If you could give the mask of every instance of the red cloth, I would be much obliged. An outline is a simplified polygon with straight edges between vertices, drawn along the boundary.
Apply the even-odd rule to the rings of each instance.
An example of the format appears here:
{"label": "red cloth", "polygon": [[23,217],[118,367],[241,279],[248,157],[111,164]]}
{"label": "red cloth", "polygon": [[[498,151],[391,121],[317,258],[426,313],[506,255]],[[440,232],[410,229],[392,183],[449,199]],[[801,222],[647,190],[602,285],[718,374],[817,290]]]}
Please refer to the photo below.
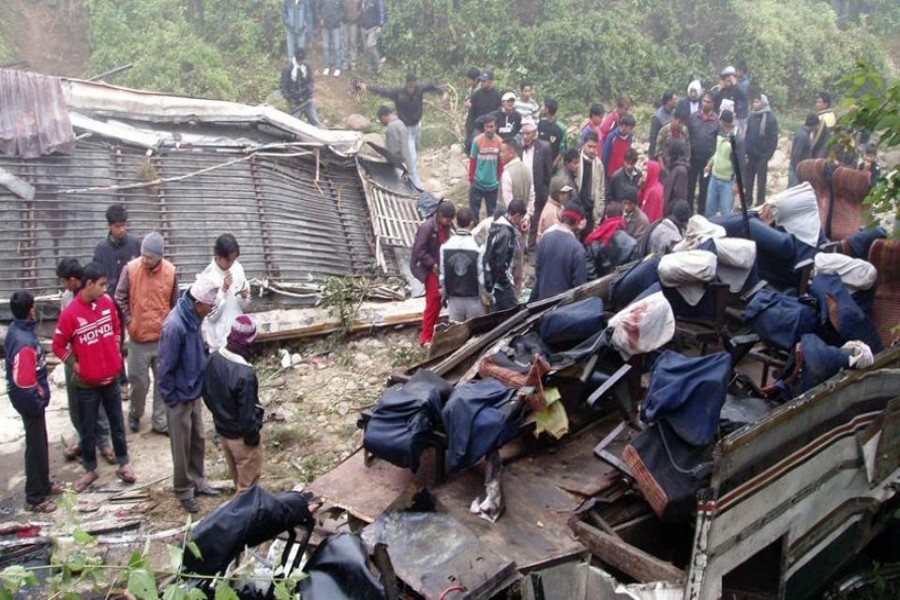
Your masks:
{"label": "red cloth", "polygon": [[641,203],[640,207],[647,217],[649,222],[652,223],[662,218],[664,213],[664,188],[660,180],[661,167],[658,161],[652,160],[647,162],[646,166],[647,176],[646,181],[640,192],[639,197]]}
{"label": "red cloth", "polygon": [[425,283],[425,298],[426,302],[423,314],[423,326],[420,338],[420,345],[432,343],[435,328],[439,320],[442,301],[438,277],[435,273],[431,273],[428,277]]}
{"label": "red cloth", "polygon": [[618,125],[619,115],[618,110],[613,110],[604,117],[601,123],[600,130],[600,145],[602,146],[610,132]]}
{"label": "red cloth", "polygon": [[612,140],[612,145],[607,162],[606,169],[606,175],[608,179],[620,168],[625,167],[625,156],[627,152],[632,146],[632,142],[631,137],[624,138],[617,135]]}
{"label": "red cloth", "polygon": [[615,232],[621,229],[625,229],[625,221],[624,217],[620,216],[606,219],[591,232],[585,240],[585,245],[589,245],[599,240],[604,247],[610,243]]}
{"label": "red cloth", "polygon": [[104,294],[94,302],[89,304],[84,300],[82,291],[69,305],[59,318],[52,343],[53,352],[65,362],[73,356],[78,364],[78,377],[89,386],[100,386],[109,384],[117,378],[123,367],[123,362],[120,350],[121,329],[117,309],[111,298]]}

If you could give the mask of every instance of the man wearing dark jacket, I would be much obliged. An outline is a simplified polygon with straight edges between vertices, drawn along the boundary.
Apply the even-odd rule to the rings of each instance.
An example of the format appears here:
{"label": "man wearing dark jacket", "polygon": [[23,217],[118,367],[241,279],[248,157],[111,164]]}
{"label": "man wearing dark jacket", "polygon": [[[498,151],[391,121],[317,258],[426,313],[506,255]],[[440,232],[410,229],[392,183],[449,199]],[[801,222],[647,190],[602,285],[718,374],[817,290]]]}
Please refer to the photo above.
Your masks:
{"label": "man wearing dark jacket", "polygon": [[625,165],[613,173],[609,180],[609,191],[607,195],[610,202],[623,202],[627,197],[632,198],[637,198],[637,194],[642,173],[637,167],[638,153],[634,148],[630,148],[626,151],[624,159]]}
{"label": "man wearing dark jacket", "polygon": [[158,369],[160,394],[165,404],[173,466],[173,489],[182,506],[187,512],[194,513],[200,510],[194,495],[219,496],[219,492],[210,486],[206,480],[204,460],[205,442],[200,399],[202,391],[205,354],[201,330],[201,322],[213,308],[219,286],[208,277],[199,276],[188,291],[183,294],[164,322],[160,339]]}
{"label": "man wearing dark jacket", "polygon": [[312,71],[305,62],[306,52],[302,47],[296,51],[291,63],[282,69],[281,80],[281,94],[290,103],[290,114],[298,119],[305,115],[310,124],[319,127],[320,123],[313,99],[313,78]]}
{"label": "man wearing dark jacket", "polygon": [[[690,154],[690,168],[688,180],[688,191],[689,203],[693,203],[696,197],[695,207],[697,214],[704,214],[709,179],[701,176],[705,166],[715,151],[719,127],[718,120],[718,115],[715,110],[715,99],[711,93],[707,92],[702,97],[700,110],[690,115],[689,120]],[[699,182],[699,193],[695,194]]]}
{"label": "man wearing dark jacket", "polygon": [[758,94],[753,100],[753,109],[749,117],[747,127],[744,144],[746,155],[746,165],[745,194],[748,201],[752,201],[755,184],[757,193],[756,206],[762,205],[765,200],[768,164],[777,148],[778,138],[778,123],[765,94]]}
{"label": "man wearing dark jacket", "polygon": [[553,166],[553,155],[550,143],[538,138],[538,127],[532,120],[526,120],[522,126],[522,163],[531,171],[534,194],[534,202],[528,206],[527,211],[529,219],[529,230],[527,247],[532,251],[536,246],[537,229],[541,214],[549,196],[549,189]]}
{"label": "man wearing dark jacket", "polygon": [[[513,92],[507,92],[502,96],[500,108],[492,113],[495,118],[497,134],[505,141],[517,137],[521,129],[522,119],[520,114],[515,110],[516,96]],[[477,129],[483,129],[483,118],[476,122]]]}
{"label": "man wearing dark jacket", "polygon": [[466,132],[467,136],[465,150],[469,149],[479,128],[479,119],[499,109],[501,105],[501,96],[495,87],[494,75],[492,71],[486,69],[479,78],[481,85],[472,95],[468,102],[469,109],[466,122]]}
{"label": "man wearing dark jacket", "polygon": [[337,78],[341,75],[342,63],[341,28],[345,12],[344,0],[317,0],[315,14],[318,19],[322,30],[323,42],[323,59],[325,66],[322,73],[325,76],[332,75]]}
{"label": "man wearing dark jacket", "polygon": [[438,206],[434,213],[420,225],[416,233],[412,254],[410,268],[413,276],[425,285],[425,309],[423,315],[423,326],[420,338],[420,346],[429,347],[432,341],[435,327],[438,321],[442,302],[439,279],[440,267],[440,247],[450,237],[452,221],[456,214],[456,208],[452,202],[444,200]]}
{"label": "man wearing dark jacket", "polygon": [[361,11],[359,18],[359,27],[362,32],[364,43],[364,54],[370,70],[374,74],[379,74],[381,62],[377,47],[378,38],[387,20],[387,12],[384,0],[362,0]]}
{"label": "man wearing dark jacket", "polygon": [[260,436],[264,413],[258,399],[258,380],[254,367],[248,362],[257,331],[254,321],[248,315],[239,315],[233,323],[225,347],[209,356],[204,364],[202,394],[204,402],[212,415],[216,431],[219,435],[226,462],[238,493],[248,489],[259,481],[262,463]]}
{"label": "man wearing dark jacket", "polygon": [[35,324],[34,297],[25,290],[13,293],[9,305],[15,321],[8,328],[5,343],[5,363],[8,395],[16,411],[22,416],[25,432],[25,483],[26,511],[46,513],[53,512],[58,507],[47,497],[62,493],[62,487],[51,482],[49,474],[49,456],[45,412],[50,400],[50,392],[45,354],[34,330]]}
{"label": "man wearing dark jacket", "polygon": [[809,113],[806,118],[804,125],[797,129],[793,137],[790,154],[789,171],[789,188],[799,184],[799,180],[796,172],[797,165],[802,161],[812,157],[812,137],[813,131],[819,126],[819,119],[815,113]]}
{"label": "man wearing dark jacket", "polygon": [[585,221],[584,211],[577,201],[570,201],[564,208],[560,218],[560,224],[547,231],[543,236],[537,250],[535,272],[535,285],[532,296],[535,301],[551,297],[587,282],[587,270],[585,249],[577,237]]}
{"label": "man wearing dark jacket", "polygon": [[663,95],[659,106],[651,118],[651,124],[649,138],[650,145],[649,146],[648,156],[655,157],[657,153],[656,146],[658,134],[662,127],[670,122],[675,109],[678,103],[678,97],[674,90],[667,90]]}
{"label": "man wearing dark jacket", "polygon": [[488,234],[483,261],[485,291],[492,297],[492,311],[497,312],[515,307],[518,303],[514,271],[516,267],[516,257],[519,253],[520,236],[519,231],[526,213],[525,204],[520,200],[514,200],[508,204],[506,215],[498,216],[491,225]]}

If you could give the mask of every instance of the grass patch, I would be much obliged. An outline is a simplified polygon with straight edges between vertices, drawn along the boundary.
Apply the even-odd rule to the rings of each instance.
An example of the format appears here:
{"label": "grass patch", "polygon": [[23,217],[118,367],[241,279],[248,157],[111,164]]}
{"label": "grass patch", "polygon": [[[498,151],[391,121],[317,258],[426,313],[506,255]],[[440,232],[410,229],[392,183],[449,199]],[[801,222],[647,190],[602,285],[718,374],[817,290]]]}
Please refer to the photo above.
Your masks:
{"label": "grass patch", "polygon": [[310,433],[296,426],[276,425],[262,430],[262,436],[265,442],[269,445],[281,449],[287,449],[310,444],[314,441],[314,436]]}

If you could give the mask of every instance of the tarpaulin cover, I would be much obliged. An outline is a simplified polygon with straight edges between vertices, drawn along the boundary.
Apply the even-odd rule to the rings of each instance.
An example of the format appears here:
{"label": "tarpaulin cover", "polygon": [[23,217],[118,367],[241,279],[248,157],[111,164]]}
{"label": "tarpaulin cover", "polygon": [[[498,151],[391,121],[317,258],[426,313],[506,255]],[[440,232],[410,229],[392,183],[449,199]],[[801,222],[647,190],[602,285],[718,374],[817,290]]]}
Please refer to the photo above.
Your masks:
{"label": "tarpaulin cover", "polygon": [[223,572],[231,561],[246,547],[253,547],[293,527],[313,528],[313,519],[308,508],[307,496],[301,492],[292,491],[273,496],[257,484],[219,507],[199,522],[191,534],[200,550],[202,556],[198,559],[190,552],[184,552],[184,572],[210,576]]}
{"label": "tarpaulin cover", "polygon": [[450,385],[438,376],[425,369],[420,369],[409,381],[401,386],[394,386],[386,390],[365,427],[363,445],[372,454],[402,468],[408,468],[415,473],[418,469],[421,452],[431,443],[431,433],[440,421],[443,394],[449,395]]}
{"label": "tarpaulin cover", "polygon": [[659,518],[667,522],[675,522],[688,519],[696,505],[696,493],[707,485],[711,471],[711,454],[708,446],[698,447],[685,443],[664,421],[652,425],[638,435],[623,451],[623,459],[631,470],[642,494]]}
{"label": "tarpaulin cover", "polygon": [[764,288],[756,293],[746,307],[743,317],[759,337],[784,349],[790,349],[797,343],[803,334],[815,332],[817,325],[816,314],[809,306],[798,299],[767,288]]}
{"label": "tarpaulin cover", "polygon": [[654,256],[637,264],[625,272],[611,284],[610,301],[614,307],[621,308],[628,305],[650,286],[659,281],[658,268],[660,261],[660,256]]}
{"label": "tarpaulin cover", "polygon": [[820,274],[813,278],[809,291],[818,301],[820,322],[824,327],[819,330],[825,340],[835,345],[842,345],[849,340],[859,340],[866,344],[876,353],[880,352],[884,347],[875,325],[860,308],[842,282],[840,276],[835,274],[829,275]]}
{"label": "tarpaulin cover", "polygon": [[368,556],[361,540],[358,536],[348,533],[340,533],[328,537],[318,546],[303,570],[309,576],[300,581],[297,588],[304,600],[381,600],[385,598],[383,586],[371,572]]}
{"label": "tarpaulin cover", "polygon": [[632,356],[656,350],[671,341],[675,331],[675,318],[670,304],[661,291],[636,301],[620,311],[610,319],[609,325],[613,330],[611,341],[612,346],[618,350],[624,360],[629,360]]}
{"label": "tarpaulin cover", "polygon": [[69,112],[59,78],[14,69],[0,69],[0,154],[30,159],[56,152],[72,153],[75,146],[75,135],[70,120]]}
{"label": "tarpaulin cover", "polygon": [[539,330],[541,339],[547,344],[554,347],[579,343],[606,328],[607,323],[603,300],[599,298],[588,298],[577,302],[556,307],[541,317]]}
{"label": "tarpaulin cover", "polygon": [[721,410],[725,399],[732,366],[732,358],[726,351],[699,357],[688,357],[672,351],[664,351],[653,365],[647,396],[642,404],[641,413],[643,420],[647,422],[666,420],[684,441],[697,446],[709,444],[715,439]]}
{"label": "tarpaulin cover", "polygon": [[449,470],[456,471],[467,468],[495,449],[499,448],[516,434],[521,424],[522,415],[513,399],[515,391],[492,379],[466,381],[455,388],[443,411],[443,420],[448,440]]}
{"label": "tarpaulin cover", "polygon": [[851,291],[868,290],[875,284],[877,273],[875,267],[868,261],[838,253],[827,253],[823,252],[816,255],[814,261],[815,268],[814,275],[823,274],[835,274],[839,275],[843,284]]}

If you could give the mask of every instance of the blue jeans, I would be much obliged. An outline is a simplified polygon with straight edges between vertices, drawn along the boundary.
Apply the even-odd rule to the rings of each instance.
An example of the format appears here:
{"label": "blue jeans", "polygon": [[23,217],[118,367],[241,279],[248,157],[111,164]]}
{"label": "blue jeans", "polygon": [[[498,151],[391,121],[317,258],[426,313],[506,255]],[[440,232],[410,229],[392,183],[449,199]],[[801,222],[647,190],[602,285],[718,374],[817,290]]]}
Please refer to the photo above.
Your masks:
{"label": "blue jeans", "polygon": [[110,384],[98,387],[76,387],[77,398],[80,406],[82,461],[83,466],[86,471],[93,471],[97,468],[96,449],[96,432],[99,409],[102,404],[106,412],[109,422],[111,441],[119,464],[123,465],[129,462],[122,409],[122,403],[119,384],[115,381]]}
{"label": "blue jeans", "polygon": [[305,28],[300,32],[295,32],[286,27],[285,29],[287,44],[287,49],[289,60],[293,59],[297,49],[305,49],[306,28]]}
{"label": "blue jeans", "polygon": [[720,179],[711,175],[706,199],[705,216],[710,219],[720,212],[723,216],[732,212],[734,207],[733,184],[731,180],[726,180]]}
{"label": "blue jeans", "polygon": [[790,167],[788,172],[789,178],[789,187],[794,187],[800,184],[799,179],[797,175],[795,167]]}
{"label": "blue jeans", "polygon": [[303,104],[293,106],[291,110],[291,115],[298,119],[305,115],[309,123],[314,126],[320,127],[321,125],[314,102],[311,98]]}
{"label": "blue jeans", "polygon": [[417,168],[417,152],[421,135],[421,122],[413,127],[408,127],[408,140],[412,164],[407,165],[412,183],[418,187],[421,187],[421,180],[420,180]]}
{"label": "blue jeans", "polygon": [[325,68],[334,69],[342,69],[341,29],[339,27],[332,29],[322,28],[323,44],[323,56]]}
{"label": "blue jeans", "polygon": [[498,192],[498,186],[491,190],[481,188],[478,184],[474,182],[470,184],[469,193],[469,205],[476,223],[480,220],[480,209],[483,198],[486,205],[487,212],[487,216],[492,216],[496,209]]}

